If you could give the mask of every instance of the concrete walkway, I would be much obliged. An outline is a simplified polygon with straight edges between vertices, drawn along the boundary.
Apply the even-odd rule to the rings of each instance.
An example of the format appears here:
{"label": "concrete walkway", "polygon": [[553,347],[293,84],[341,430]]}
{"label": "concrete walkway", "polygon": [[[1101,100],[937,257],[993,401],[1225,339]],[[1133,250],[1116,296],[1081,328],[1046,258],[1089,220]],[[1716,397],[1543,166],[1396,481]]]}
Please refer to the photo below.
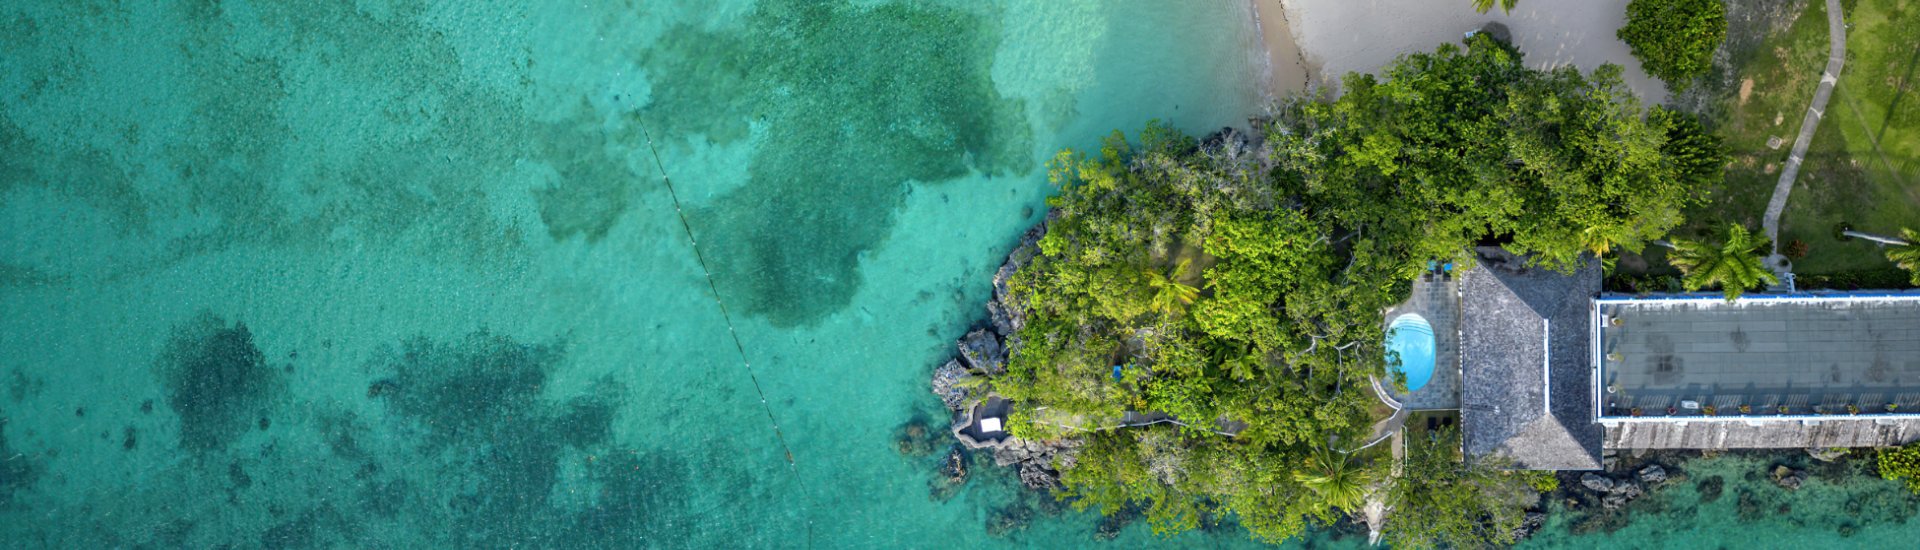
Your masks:
{"label": "concrete walkway", "polygon": [[1767,208],[1763,224],[1766,235],[1773,243],[1774,253],[1779,252],[1778,237],[1779,221],[1802,160],[1823,113],[1844,62],[1846,33],[1842,10],[1839,0],[1826,0],[1830,49],[1829,58],[1814,97],[1805,117]]}

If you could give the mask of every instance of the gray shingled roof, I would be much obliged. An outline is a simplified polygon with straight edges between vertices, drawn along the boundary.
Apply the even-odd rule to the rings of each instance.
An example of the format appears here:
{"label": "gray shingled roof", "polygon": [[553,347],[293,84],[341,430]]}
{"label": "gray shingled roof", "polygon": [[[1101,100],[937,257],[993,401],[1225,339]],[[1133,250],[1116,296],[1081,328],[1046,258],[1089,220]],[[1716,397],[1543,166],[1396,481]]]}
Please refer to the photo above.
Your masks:
{"label": "gray shingled roof", "polygon": [[1481,248],[1479,265],[1462,273],[1462,422],[1465,451],[1477,455],[1495,453],[1512,458],[1516,467],[1528,469],[1588,470],[1601,468],[1600,454],[1603,431],[1593,418],[1590,342],[1592,297],[1600,291],[1600,263],[1590,258],[1572,274],[1526,266],[1526,260],[1496,248]]}

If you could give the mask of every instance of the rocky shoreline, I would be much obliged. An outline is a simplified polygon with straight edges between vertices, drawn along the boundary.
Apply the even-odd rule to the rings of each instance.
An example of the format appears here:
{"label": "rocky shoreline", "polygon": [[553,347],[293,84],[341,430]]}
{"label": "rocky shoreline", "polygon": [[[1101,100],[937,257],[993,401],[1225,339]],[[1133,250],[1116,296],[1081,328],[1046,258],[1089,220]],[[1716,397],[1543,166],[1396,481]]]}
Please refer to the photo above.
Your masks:
{"label": "rocky shoreline", "polygon": [[[1545,526],[1549,507],[1554,515],[1565,516],[1565,528],[1573,535],[1611,532],[1624,528],[1638,515],[1672,513],[1668,499],[1647,498],[1673,487],[1690,486],[1700,505],[1710,504],[1728,495],[1736,498],[1737,516],[1742,522],[1791,514],[1793,500],[1786,496],[1817,480],[1822,484],[1843,485],[1860,478],[1879,479],[1871,473],[1870,455],[1839,449],[1708,451],[1606,451],[1604,470],[1592,472],[1559,472],[1560,488],[1545,495],[1539,505],[1529,510],[1522,526],[1514,534],[1517,541],[1532,535]],[[1696,480],[1688,471],[1696,461],[1711,461],[1740,457],[1754,462],[1738,480],[1727,479],[1723,474],[1710,474]],[[1772,486],[1783,493],[1767,495],[1752,486]],[[1732,488],[1733,481],[1743,481],[1746,488]],[[1843,524],[1839,534],[1849,536],[1848,530]]]}
{"label": "rocky shoreline", "polygon": [[1061,487],[1058,467],[1071,466],[1079,442],[1069,439],[1038,441],[1020,439],[1004,432],[992,432],[976,438],[965,430],[975,423],[975,417],[1003,400],[983,389],[985,379],[1005,373],[1010,356],[1019,349],[1018,330],[1024,326],[1026,311],[1011,298],[1008,280],[1038,254],[1038,242],[1052,216],[1026,231],[993,278],[993,295],[986,305],[987,315],[985,325],[970,331],[956,343],[956,355],[933,372],[930,391],[938,396],[951,415],[949,430],[958,442],[951,452],[957,457],[964,453],[963,449],[989,452],[996,466],[1016,469],[1022,486],[1032,490],[1051,491]]}

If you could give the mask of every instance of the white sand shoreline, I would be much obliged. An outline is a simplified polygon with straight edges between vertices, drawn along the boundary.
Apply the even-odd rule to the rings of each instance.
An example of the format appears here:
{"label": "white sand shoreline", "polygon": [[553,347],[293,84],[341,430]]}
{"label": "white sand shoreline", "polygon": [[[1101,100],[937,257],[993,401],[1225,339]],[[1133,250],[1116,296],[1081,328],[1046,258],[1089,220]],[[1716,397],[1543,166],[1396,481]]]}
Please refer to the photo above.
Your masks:
{"label": "white sand shoreline", "polygon": [[1316,68],[1309,65],[1292,33],[1285,10],[1280,0],[1248,0],[1251,6],[1255,27],[1265,53],[1265,88],[1269,96],[1276,98],[1302,93],[1311,87]]}
{"label": "white sand shoreline", "polygon": [[[1524,53],[1527,67],[1546,69],[1572,64],[1587,72],[1606,62],[1623,66],[1625,82],[1646,105],[1666,102],[1665,84],[1645,74],[1627,46],[1614,35],[1624,23],[1627,0],[1525,0],[1510,14],[1494,10],[1486,14],[1476,13],[1465,0],[1253,0],[1259,12],[1281,11],[1303,65],[1314,68],[1310,73],[1313,86],[1337,86],[1341,76],[1349,72],[1376,72],[1400,55],[1431,51],[1442,43],[1457,43],[1465,33],[1493,20],[1504,24],[1511,30],[1514,44]],[[1290,54],[1273,47],[1273,40],[1268,40],[1270,57]],[[1282,10],[1268,10],[1268,4],[1277,4]],[[1264,16],[1269,23],[1277,18]]]}

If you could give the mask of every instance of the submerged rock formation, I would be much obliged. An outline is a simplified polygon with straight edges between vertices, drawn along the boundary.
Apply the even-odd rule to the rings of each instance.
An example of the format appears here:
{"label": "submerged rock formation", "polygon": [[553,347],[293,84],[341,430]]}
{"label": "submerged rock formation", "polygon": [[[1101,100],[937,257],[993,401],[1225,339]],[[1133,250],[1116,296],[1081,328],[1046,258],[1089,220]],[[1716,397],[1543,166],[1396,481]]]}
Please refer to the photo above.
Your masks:
{"label": "submerged rock formation", "polygon": [[1775,467],[1772,473],[1772,477],[1775,483],[1781,487],[1790,490],[1798,490],[1805,482],[1809,476],[1806,471],[1782,465]]}

